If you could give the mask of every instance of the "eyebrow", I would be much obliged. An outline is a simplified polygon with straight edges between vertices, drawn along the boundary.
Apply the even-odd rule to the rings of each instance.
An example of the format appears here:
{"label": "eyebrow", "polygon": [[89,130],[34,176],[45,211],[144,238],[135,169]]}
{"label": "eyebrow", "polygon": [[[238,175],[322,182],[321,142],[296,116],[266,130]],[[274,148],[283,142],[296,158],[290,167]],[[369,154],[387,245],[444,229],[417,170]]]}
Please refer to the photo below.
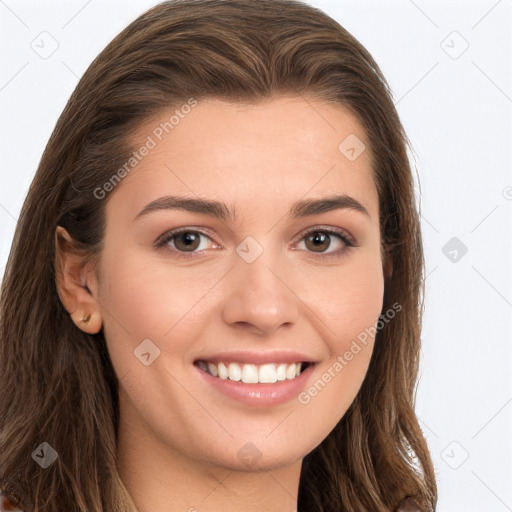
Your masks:
{"label": "eyebrow", "polygon": [[[235,222],[236,214],[234,207],[230,209],[224,202],[199,198],[193,198],[178,196],[164,196],[153,201],[146,205],[136,216],[134,221],[152,212],[162,210],[182,210],[211,216],[224,221]],[[366,216],[370,217],[366,208],[358,201],[354,198],[347,195],[333,195],[321,198],[300,200],[292,204],[288,214],[289,218],[299,218],[323,213],[339,209],[346,209],[358,211]]]}

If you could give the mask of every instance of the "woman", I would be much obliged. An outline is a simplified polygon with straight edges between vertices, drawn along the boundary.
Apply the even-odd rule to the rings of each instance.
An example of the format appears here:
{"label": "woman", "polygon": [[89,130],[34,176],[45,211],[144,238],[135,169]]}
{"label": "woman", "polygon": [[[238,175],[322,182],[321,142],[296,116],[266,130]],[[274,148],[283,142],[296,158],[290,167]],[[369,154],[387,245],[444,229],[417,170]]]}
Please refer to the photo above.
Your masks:
{"label": "woman", "polygon": [[161,3],[135,20],[106,47],[84,74],[55,127],[22,210],[2,285],[1,316],[0,484],[5,505],[32,512],[60,510],[95,511],[259,510],[342,511],[434,510],[437,498],[435,477],[428,449],[414,412],[422,306],[423,252],[412,177],[406,151],[408,142],[380,69],[362,45],[328,15],[302,3],[285,0],[187,0]]}

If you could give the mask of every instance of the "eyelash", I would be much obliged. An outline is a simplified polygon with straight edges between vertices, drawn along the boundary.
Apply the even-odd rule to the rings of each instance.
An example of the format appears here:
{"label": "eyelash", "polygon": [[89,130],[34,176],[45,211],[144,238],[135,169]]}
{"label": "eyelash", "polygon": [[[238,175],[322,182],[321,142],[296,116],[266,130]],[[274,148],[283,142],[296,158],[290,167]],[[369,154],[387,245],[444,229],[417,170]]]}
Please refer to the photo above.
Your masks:
{"label": "eyelash", "polygon": [[[349,250],[357,246],[354,240],[343,230],[331,227],[327,228],[321,226],[308,230],[300,234],[299,242],[303,240],[309,235],[320,232],[330,236],[333,235],[339,238],[346,246],[331,253],[316,253],[312,251],[307,252],[318,255],[320,258],[331,259],[343,256]],[[169,242],[174,238],[183,233],[192,233],[201,235],[206,237],[213,241],[211,236],[207,233],[201,230],[194,229],[190,227],[183,227],[174,229],[167,232],[160,236],[154,243],[155,248],[164,250],[168,248]],[[171,248],[180,258],[193,258],[204,251],[194,252],[186,252]]]}

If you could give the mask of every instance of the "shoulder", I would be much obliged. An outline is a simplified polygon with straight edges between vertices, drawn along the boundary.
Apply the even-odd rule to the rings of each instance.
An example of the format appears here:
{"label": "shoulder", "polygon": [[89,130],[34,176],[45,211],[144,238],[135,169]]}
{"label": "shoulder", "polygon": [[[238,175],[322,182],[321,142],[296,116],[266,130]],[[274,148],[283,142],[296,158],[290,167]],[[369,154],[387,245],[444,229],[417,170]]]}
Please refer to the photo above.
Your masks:
{"label": "shoulder", "polygon": [[19,508],[5,495],[4,495],[2,491],[0,491],[0,512],[24,512],[23,510]]}
{"label": "shoulder", "polygon": [[421,512],[421,510],[414,499],[410,497],[405,497],[400,503],[398,507],[395,512]]}

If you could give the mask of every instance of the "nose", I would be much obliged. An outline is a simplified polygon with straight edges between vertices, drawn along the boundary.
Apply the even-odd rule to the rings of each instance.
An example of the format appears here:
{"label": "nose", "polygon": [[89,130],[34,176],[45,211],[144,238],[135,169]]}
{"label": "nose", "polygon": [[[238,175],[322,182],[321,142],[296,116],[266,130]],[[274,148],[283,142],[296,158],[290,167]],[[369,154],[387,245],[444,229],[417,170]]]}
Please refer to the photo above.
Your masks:
{"label": "nose", "polygon": [[288,264],[280,257],[265,250],[255,260],[249,263],[240,257],[236,256],[234,266],[224,284],[227,290],[223,310],[223,318],[225,322],[233,326],[244,327],[259,335],[269,334],[284,326],[290,327],[297,322],[299,315],[299,306],[300,300],[293,290],[293,277]]}

